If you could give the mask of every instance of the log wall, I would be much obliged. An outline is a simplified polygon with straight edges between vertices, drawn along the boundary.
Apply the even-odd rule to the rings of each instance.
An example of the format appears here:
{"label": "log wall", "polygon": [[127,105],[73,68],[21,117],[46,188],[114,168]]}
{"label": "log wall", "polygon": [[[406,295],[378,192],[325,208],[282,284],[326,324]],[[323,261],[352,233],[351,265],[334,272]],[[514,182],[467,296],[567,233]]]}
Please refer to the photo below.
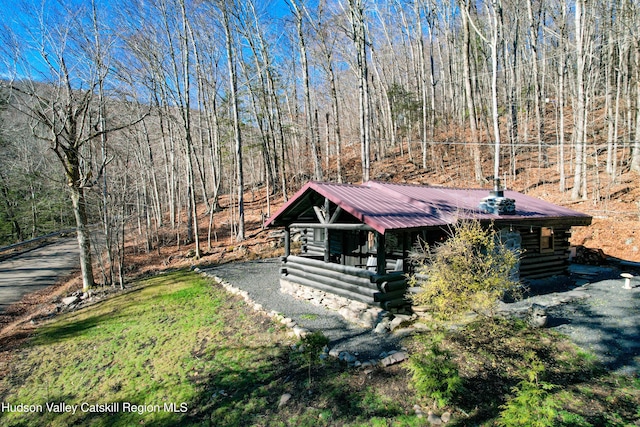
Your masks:
{"label": "log wall", "polygon": [[378,304],[386,309],[406,305],[405,295],[407,286],[407,279],[401,271],[382,275],[378,275],[373,271],[346,265],[331,263],[326,263],[322,260],[305,256],[290,256],[283,258],[281,270],[281,275],[291,282],[323,291],[328,292],[371,305]]}
{"label": "log wall", "polygon": [[540,247],[540,237],[539,230],[533,229],[532,233],[530,229],[519,229],[522,239],[522,247],[523,251],[520,262],[520,274],[522,278],[529,279],[535,279],[565,274],[569,263],[569,239],[571,235],[570,229],[566,228],[554,228],[553,241],[554,239],[554,247],[552,252],[541,252]]}

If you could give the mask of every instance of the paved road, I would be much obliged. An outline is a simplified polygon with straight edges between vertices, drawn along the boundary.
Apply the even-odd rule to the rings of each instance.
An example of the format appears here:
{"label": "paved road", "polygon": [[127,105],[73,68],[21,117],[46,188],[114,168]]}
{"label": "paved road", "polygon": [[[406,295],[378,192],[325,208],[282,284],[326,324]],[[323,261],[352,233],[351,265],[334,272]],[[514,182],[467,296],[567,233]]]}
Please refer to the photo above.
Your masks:
{"label": "paved road", "polygon": [[8,306],[22,299],[23,295],[54,285],[58,279],[71,272],[79,267],[79,250],[76,238],[70,238],[39,248],[0,262],[0,313],[4,312]]}

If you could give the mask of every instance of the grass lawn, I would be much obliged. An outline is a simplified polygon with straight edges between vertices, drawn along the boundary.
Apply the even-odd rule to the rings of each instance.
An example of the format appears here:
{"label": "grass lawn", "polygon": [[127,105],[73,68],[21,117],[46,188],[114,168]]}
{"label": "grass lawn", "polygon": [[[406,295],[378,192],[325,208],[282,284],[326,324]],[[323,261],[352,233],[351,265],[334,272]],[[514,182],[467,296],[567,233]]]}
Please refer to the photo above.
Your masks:
{"label": "grass lawn", "polygon": [[[185,270],[150,277],[135,284],[132,290],[76,312],[65,314],[40,327],[14,357],[10,370],[0,381],[0,426],[67,425],[110,426],[154,425],[266,426],[426,426],[426,419],[415,416],[414,405],[419,404],[425,412],[435,403],[412,388],[406,364],[367,370],[348,368],[333,359],[321,362],[296,350],[286,328],[249,308],[245,303],[209,280]],[[527,354],[533,354],[545,367],[538,379],[554,386],[538,401],[557,409],[554,426],[631,426],[640,424],[640,379],[614,376],[601,368],[594,359],[551,331],[528,329],[523,323],[482,321],[448,334],[441,344],[456,364],[463,386],[445,409],[454,414],[449,426],[495,425],[502,407],[517,394],[516,388],[527,375]],[[418,337],[405,342],[413,354],[425,353],[425,341]],[[292,396],[286,404],[279,405],[283,395]]]}
{"label": "grass lawn", "polygon": [[[157,425],[203,425],[226,426],[265,425],[333,425],[336,421],[367,425],[379,416],[404,418],[405,410],[390,397],[369,387],[357,387],[354,376],[334,361],[313,366],[310,385],[308,367],[304,357],[290,348],[294,341],[282,326],[254,312],[241,300],[228,294],[219,286],[191,272],[179,271],[153,277],[137,284],[135,289],[85,309],[64,315],[42,327],[12,362],[11,370],[0,383],[1,401],[10,406],[0,414],[0,425],[13,426],[49,425],[54,426],[81,425],[104,426]],[[281,408],[277,406],[284,393],[292,394],[291,402]],[[412,425],[413,416],[409,416],[405,425]]]}

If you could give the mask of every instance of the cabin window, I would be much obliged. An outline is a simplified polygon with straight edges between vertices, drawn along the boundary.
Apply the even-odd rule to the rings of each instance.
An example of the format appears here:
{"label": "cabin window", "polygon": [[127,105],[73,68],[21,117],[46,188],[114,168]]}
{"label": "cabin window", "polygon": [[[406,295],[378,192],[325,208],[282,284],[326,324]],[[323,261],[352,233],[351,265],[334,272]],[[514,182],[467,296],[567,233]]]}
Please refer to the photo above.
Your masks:
{"label": "cabin window", "polygon": [[323,242],[325,239],[325,229],[323,228],[315,228],[314,231],[314,241],[317,242]]}
{"label": "cabin window", "polygon": [[550,253],[554,251],[554,235],[553,228],[547,227],[542,227],[540,230],[540,253]]}

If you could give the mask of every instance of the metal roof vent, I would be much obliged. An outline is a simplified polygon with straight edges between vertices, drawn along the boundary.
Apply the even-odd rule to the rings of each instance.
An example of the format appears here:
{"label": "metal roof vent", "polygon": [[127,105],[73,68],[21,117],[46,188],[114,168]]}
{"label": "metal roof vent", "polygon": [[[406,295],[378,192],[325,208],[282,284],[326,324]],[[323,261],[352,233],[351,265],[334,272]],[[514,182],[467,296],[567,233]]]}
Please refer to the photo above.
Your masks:
{"label": "metal roof vent", "polygon": [[513,199],[504,197],[504,191],[500,187],[500,179],[496,177],[495,181],[494,190],[490,191],[490,195],[482,199],[479,205],[480,210],[486,213],[501,215],[512,215],[516,214],[515,200]]}

